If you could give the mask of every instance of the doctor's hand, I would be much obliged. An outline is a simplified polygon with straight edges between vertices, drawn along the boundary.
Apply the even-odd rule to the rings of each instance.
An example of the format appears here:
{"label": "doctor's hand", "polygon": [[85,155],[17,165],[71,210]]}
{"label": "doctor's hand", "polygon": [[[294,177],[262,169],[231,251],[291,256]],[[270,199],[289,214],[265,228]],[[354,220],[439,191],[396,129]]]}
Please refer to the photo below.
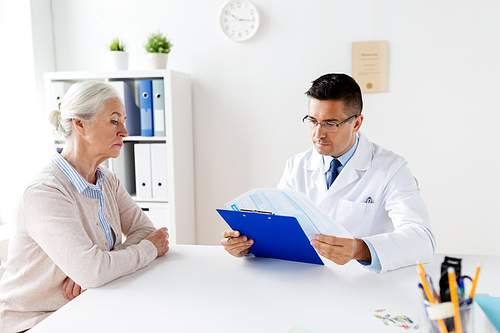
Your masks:
{"label": "doctor's hand", "polygon": [[355,239],[337,237],[318,234],[311,242],[311,244],[317,251],[320,255],[330,260],[339,265],[343,265],[347,263],[352,259],[357,260],[371,262],[371,255],[368,247],[362,239],[354,238]]}
{"label": "doctor's hand", "polygon": [[61,290],[65,299],[72,300],[87,290],[82,290],[80,286],[74,282],[71,278],[67,277],[64,281]]}
{"label": "doctor's hand", "polygon": [[225,230],[222,234],[221,246],[222,244],[225,250],[230,254],[236,257],[242,257],[246,255],[250,252],[249,249],[253,243],[253,239],[248,239],[245,235],[240,235],[239,231]]}

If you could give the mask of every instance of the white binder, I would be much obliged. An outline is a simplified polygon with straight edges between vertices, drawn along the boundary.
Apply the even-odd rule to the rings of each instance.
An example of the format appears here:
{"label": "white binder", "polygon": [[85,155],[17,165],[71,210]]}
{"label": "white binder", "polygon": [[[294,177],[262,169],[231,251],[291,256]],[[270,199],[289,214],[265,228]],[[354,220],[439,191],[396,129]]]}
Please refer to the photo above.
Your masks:
{"label": "white binder", "polygon": [[51,104],[52,110],[58,110],[58,105],[65,94],[71,85],[71,83],[63,81],[52,81],[51,84]]}
{"label": "white binder", "polygon": [[163,79],[152,79],[153,105],[153,109],[154,131],[154,136],[166,136],[165,123],[164,85]]}
{"label": "white binder", "polygon": [[151,161],[152,183],[152,192],[153,198],[158,199],[167,199],[168,195],[167,178],[167,171],[166,148],[166,143],[156,143],[151,145]]}
{"label": "white binder", "polygon": [[152,197],[151,156],[151,144],[143,143],[134,144],[135,173],[136,181],[136,192],[137,198],[144,199],[151,199]]}

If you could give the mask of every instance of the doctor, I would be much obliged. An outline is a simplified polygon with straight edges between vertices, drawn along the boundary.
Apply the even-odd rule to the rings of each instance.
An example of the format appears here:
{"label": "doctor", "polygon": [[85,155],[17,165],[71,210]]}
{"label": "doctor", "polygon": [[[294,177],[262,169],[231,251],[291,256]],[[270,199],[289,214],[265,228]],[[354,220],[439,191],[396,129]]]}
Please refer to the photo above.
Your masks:
{"label": "doctor", "polygon": [[[428,215],[417,184],[409,169],[405,159],[369,141],[359,130],[363,122],[361,89],[352,78],[344,74],[326,74],[315,80],[306,94],[309,98],[308,113],[302,120],[308,125],[314,146],[305,152],[293,156],[288,162],[278,187],[304,193],[335,221],[345,227],[354,238],[341,238],[325,235],[318,235],[310,242],[319,254],[341,266],[354,259],[370,271],[381,274],[387,271],[431,260],[435,252],[435,240],[431,229]],[[233,230],[227,230],[222,233],[222,243],[229,254],[239,257],[246,256],[253,241]]]}

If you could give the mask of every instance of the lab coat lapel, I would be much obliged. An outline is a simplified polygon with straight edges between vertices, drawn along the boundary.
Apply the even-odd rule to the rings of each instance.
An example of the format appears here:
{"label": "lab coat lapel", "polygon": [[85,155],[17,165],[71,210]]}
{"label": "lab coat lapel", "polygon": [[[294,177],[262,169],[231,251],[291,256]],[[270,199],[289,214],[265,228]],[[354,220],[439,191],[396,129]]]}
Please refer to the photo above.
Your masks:
{"label": "lab coat lapel", "polygon": [[306,162],[304,166],[307,171],[310,175],[310,178],[312,182],[312,189],[314,193],[318,193],[321,198],[327,193],[326,180],[325,175],[321,167],[322,163],[322,157],[315,149],[310,158]]}

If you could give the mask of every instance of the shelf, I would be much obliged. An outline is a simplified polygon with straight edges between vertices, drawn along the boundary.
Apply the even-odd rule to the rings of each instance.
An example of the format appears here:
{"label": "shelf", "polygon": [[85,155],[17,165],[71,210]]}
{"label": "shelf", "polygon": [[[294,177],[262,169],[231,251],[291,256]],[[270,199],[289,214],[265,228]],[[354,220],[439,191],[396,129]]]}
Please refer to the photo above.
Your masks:
{"label": "shelf", "polygon": [[160,143],[166,142],[166,137],[162,137],[154,136],[150,137],[140,136],[130,136],[123,139],[124,142],[162,142]]}
{"label": "shelf", "polygon": [[55,72],[45,73],[45,78],[54,81],[77,81],[95,79],[99,80],[114,79],[144,79],[153,78],[174,76],[189,79],[190,75],[170,70],[121,70],[119,71],[86,71],[64,72]]}

